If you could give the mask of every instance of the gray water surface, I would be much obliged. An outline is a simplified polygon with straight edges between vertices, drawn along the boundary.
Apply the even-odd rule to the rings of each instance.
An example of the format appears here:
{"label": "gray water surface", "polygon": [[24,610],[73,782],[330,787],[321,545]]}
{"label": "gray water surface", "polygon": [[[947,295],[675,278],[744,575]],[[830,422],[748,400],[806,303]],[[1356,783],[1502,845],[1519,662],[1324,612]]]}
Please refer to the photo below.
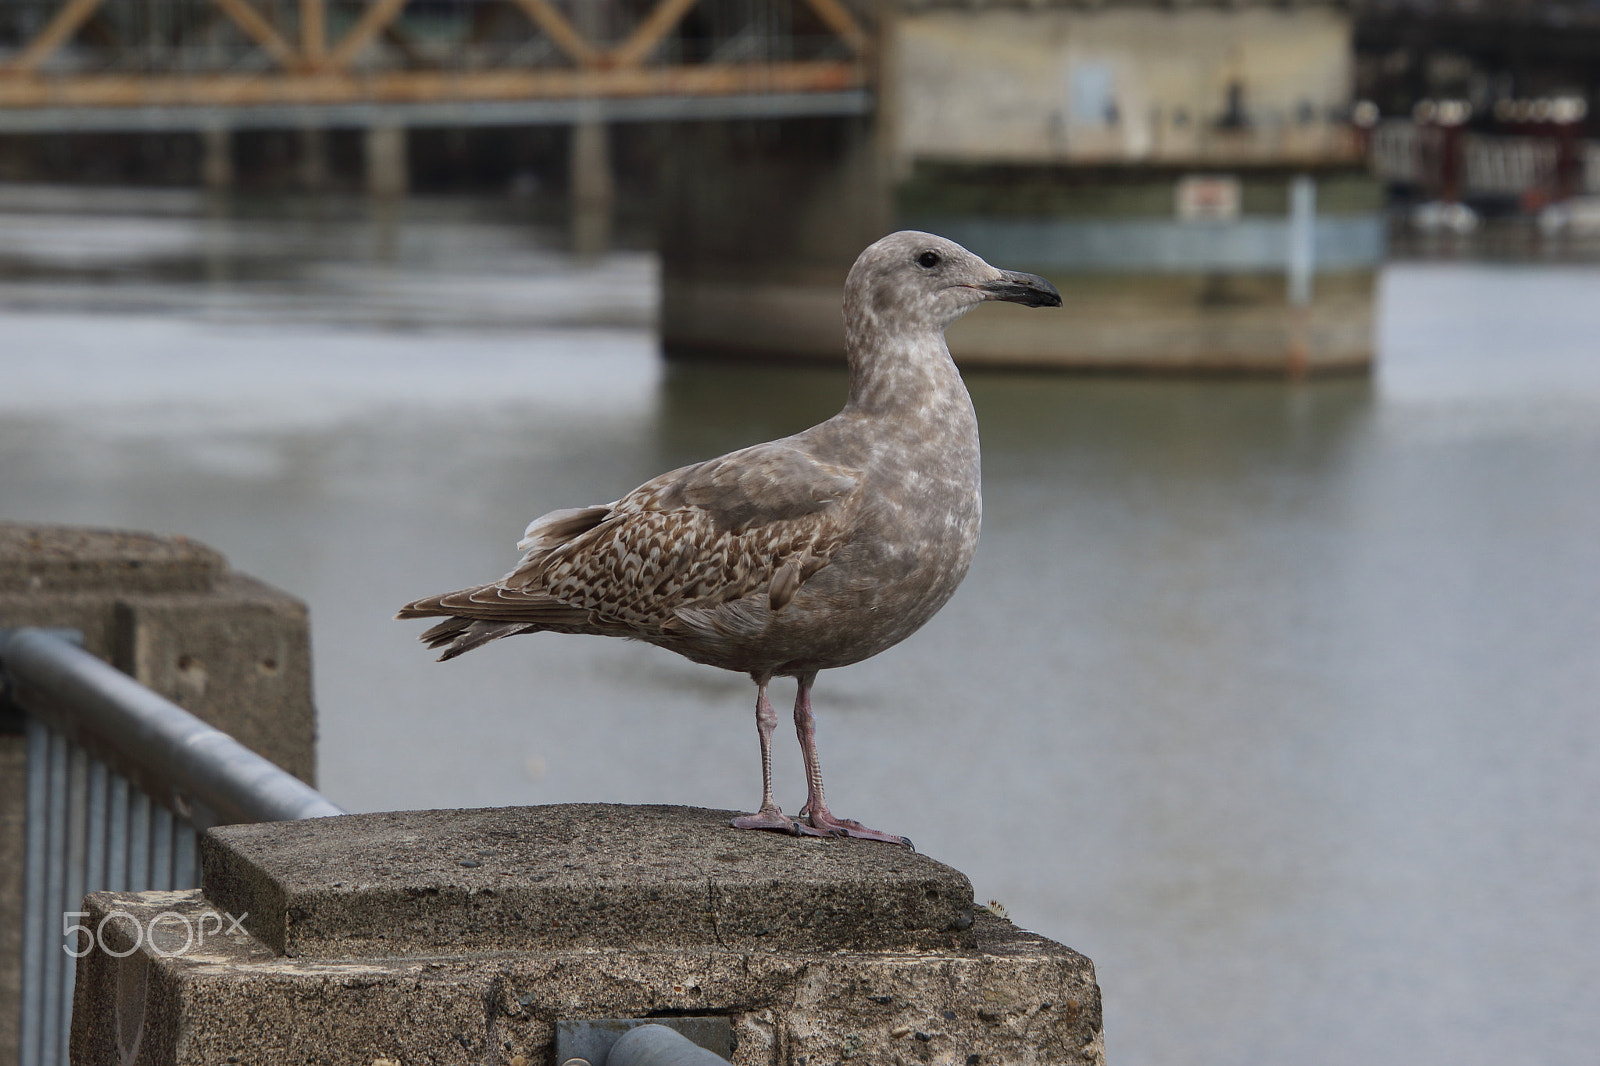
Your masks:
{"label": "gray water surface", "polygon": [[[873,661],[822,676],[815,692],[830,799],[837,812],[910,835],[1027,926],[1086,952],[1099,966],[1112,1066],[1203,1064],[1591,1065],[1600,1038],[1600,268],[1394,265],[1383,276],[1379,371],[1373,379],[1289,384],[969,374],[984,433],[986,516],[980,556],[959,595],[924,631]],[[390,615],[402,601],[502,574],[526,520],[546,509],[609,500],[663,468],[801,428],[838,408],[842,372],[754,365],[662,365],[649,330],[656,271],[650,256],[627,253],[582,268],[551,248],[550,235],[494,219],[494,205],[411,205],[396,219],[210,218],[182,207],[13,204],[0,203],[0,517],[188,533],[312,606],[323,790],[356,810],[604,800],[750,808],[760,793],[750,682],[626,642],[555,636],[509,640],[439,666]],[[805,791],[794,741],[777,748],[780,800],[793,810]]]}

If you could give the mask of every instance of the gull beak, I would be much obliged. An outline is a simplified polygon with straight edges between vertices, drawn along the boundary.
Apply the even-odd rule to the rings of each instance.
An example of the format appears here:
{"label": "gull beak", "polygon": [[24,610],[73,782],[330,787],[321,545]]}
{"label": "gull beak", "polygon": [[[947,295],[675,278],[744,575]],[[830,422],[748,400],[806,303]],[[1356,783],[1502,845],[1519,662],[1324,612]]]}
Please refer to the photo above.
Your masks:
{"label": "gull beak", "polygon": [[996,279],[976,287],[986,299],[1017,303],[1032,307],[1046,306],[1058,307],[1063,304],[1058,290],[1051,282],[1037,275],[1022,272],[1000,271]]}

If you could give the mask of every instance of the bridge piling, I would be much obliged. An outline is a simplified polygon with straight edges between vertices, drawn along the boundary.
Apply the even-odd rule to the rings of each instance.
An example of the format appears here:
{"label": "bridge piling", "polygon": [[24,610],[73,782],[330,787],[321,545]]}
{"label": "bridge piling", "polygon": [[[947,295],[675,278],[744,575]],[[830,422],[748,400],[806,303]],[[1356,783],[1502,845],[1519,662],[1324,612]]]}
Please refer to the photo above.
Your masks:
{"label": "bridge piling", "polygon": [[571,144],[569,158],[569,193],[572,216],[572,247],[580,260],[590,261],[602,255],[609,245],[615,198],[615,187],[611,159],[609,126],[597,117],[586,117],[570,126]]}
{"label": "bridge piling", "polygon": [[409,187],[409,173],[407,157],[407,132],[404,126],[391,123],[376,123],[367,127],[364,132],[365,189],[369,195],[382,199],[394,199],[405,195]]}
{"label": "bridge piling", "polygon": [[233,188],[236,176],[233,158],[233,134],[230,127],[220,124],[207,125],[201,132],[202,150],[202,180],[205,187],[213,193],[226,193]]}

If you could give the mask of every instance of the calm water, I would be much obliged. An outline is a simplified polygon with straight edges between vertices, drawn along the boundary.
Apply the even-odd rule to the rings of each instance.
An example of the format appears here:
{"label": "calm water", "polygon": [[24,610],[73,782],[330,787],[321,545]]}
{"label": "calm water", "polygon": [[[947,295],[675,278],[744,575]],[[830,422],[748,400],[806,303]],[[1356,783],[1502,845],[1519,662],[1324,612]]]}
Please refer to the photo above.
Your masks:
{"label": "calm water", "polygon": [[[979,559],[958,597],[916,638],[869,663],[823,676],[816,691],[831,799],[839,812],[909,834],[1027,926],[1086,951],[1099,965],[1112,1066],[1203,1064],[1590,1065],[1600,1031],[1600,268],[1457,265],[1393,266],[1382,281],[1381,368],[1373,380],[1287,385],[976,375],[970,381],[985,432],[986,525]],[[656,268],[642,253],[579,266],[550,251],[556,237],[482,204],[412,205],[393,219],[300,205],[229,221],[184,195],[71,200],[39,190],[0,190],[0,515],[10,519],[121,525],[191,534],[312,605],[324,790],[357,810],[596,800],[752,807],[759,785],[750,682],[624,642],[550,636],[505,642],[439,666],[390,615],[401,601],[503,573],[527,518],[554,507],[606,501],[665,467],[799,428],[837,409],[843,375],[818,369],[661,365],[648,332]],[[804,792],[793,739],[778,749],[780,797],[792,810]]]}

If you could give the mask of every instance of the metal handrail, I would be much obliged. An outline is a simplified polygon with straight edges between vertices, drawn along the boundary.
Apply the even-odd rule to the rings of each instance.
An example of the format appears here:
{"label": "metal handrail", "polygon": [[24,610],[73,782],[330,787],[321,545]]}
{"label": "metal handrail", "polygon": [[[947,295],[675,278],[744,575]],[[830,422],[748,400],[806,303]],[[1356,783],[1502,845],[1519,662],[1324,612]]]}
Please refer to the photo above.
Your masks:
{"label": "metal handrail", "polygon": [[347,814],[320,793],[230,737],[69,641],[58,631],[26,628],[0,631],[0,674],[10,701],[91,750],[157,795],[169,794],[179,812],[200,829],[216,824],[294,820]]}
{"label": "metal handrail", "polygon": [[27,764],[20,1020],[16,1061],[22,1066],[66,1066],[74,979],[72,942],[62,943],[86,892],[197,888],[197,831],[217,824],[301,819],[346,813],[305,783],[79,647],[73,630],[0,629],[0,715],[20,710],[27,739]]}

